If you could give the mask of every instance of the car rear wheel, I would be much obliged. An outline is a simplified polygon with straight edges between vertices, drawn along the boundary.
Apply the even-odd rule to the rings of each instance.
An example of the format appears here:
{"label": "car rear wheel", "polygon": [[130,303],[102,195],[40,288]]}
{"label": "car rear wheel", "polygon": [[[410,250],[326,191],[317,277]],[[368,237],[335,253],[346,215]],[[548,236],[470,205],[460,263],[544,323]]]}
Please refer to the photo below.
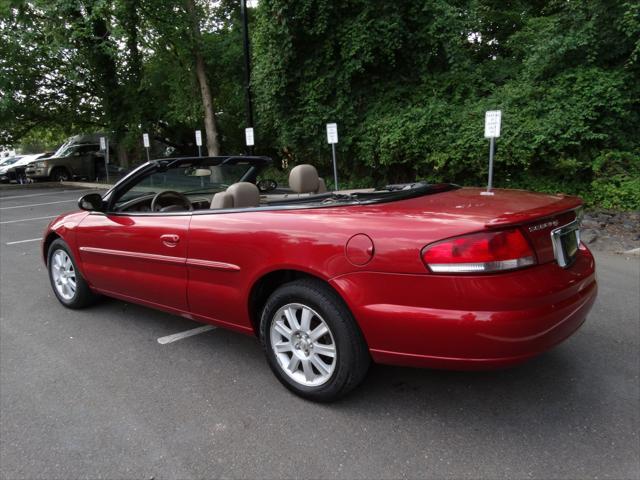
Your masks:
{"label": "car rear wheel", "polygon": [[261,317],[261,340],[270,366],[281,383],[298,395],[316,401],[333,401],[345,395],[362,381],[368,370],[370,359],[365,341],[349,310],[333,290],[318,280],[302,280],[286,284],[277,289],[266,302]]}
{"label": "car rear wheel", "polygon": [[65,181],[69,181],[71,177],[68,171],[64,168],[57,168],[52,171],[51,177],[52,181],[58,182]]}
{"label": "car rear wheel", "polygon": [[64,306],[75,309],[85,307],[95,302],[98,296],[91,291],[88,285],[76,267],[76,263],[66,243],[62,239],[58,239],[51,243],[48,253],[48,268],[50,280],[54,293],[58,299]]}

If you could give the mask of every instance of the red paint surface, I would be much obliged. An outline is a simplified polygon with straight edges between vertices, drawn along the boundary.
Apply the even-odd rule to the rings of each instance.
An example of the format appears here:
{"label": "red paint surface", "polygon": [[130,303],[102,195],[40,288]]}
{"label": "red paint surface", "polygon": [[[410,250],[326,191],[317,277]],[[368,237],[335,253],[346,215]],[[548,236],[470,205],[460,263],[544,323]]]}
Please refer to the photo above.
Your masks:
{"label": "red paint surface", "polygon": [[[574,265],[564,270],[555,263],[550,241],[551,226],[531,232],[529,228],[545,222],[564,224],[576,218],[571,210],[582,203],[576,198],[497,189],[494,196],[480,196],[480,189],[460,189],[407,200],[371,205],[336,206],[310,209],[188,213],[183,215],[75,213],[56,219],[48,228],[69,242],[82,272],[94,290],[249,334],[253,332],[248,300],[252,288],[265,274],[280,270],[296,270],[318,277],[333,286],[351,310],[364,335],[374,359],[385,363],[453,368],[473,368],[514,364],[549,348],[571,335],[582,324],[596,296],[595,266],[590,252],[583,246]],[[493,274],[444,275],[429,273],[420,256],[421,249],[434,242],[463,234],[516,226],[533,245],[538,264],[520,270]],[[347,243],[358,234],[356,244]]]}

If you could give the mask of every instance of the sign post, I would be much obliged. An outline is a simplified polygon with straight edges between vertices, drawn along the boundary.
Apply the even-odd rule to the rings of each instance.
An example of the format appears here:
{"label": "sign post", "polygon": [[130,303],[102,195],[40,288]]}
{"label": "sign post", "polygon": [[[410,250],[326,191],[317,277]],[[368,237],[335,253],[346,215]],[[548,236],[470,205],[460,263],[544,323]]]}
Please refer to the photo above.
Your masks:
{"label": "sign post", "polygon": [[481,192],[482,195],[492,195],[495,193],[491,191],[493,182],[493,169],[495,145],[495,139],[500,136],[501,122],[501,110],[497,110],[493,111],[487,111],[485,115],[485,126],[484,137],[490,139],[489,154],[489,160],[488,183],[486,192]]}
{"label": "sign post", "polygon": [[254,129],[250,127],[249,128],[245,128],[245,135],[246,145],[251,148],[249,148],[250,152],[252,152],[252,148],[255,144],[254,139]]}
{"label": "sign post", "polygon": [[196,144],[198,147],[198,156],[200,157],[202,156],[201,152],[202,142],[202,134],[201,130],[196,130],[195,133]]}
{"label": "sign post", "polygon": [[150,147],[150,142],[149,135],[148,133],[144,133],[143,136],[143,143],[144,147],[146,150],[147,161],[150,161],[150,155],[149,151]]}
{"label": "sign post", "polygon": [[336,123],[329,123],[326,125],[327,135],[327,140],[330,145],[331,143],[332,149],[333,166],[334,174],[334,189],[335,191],[339,190],[338,183],[337,163],[336,158],[336,151],[335,146],[338,142],[338,131]]}
{"label": "sign post", "polygon": [[100,148],[104,153],[104,162],[106,179],[107,185],[109,182],[109,171],[108,173],[109,157],[108,138],[104,137],[100,137]]}

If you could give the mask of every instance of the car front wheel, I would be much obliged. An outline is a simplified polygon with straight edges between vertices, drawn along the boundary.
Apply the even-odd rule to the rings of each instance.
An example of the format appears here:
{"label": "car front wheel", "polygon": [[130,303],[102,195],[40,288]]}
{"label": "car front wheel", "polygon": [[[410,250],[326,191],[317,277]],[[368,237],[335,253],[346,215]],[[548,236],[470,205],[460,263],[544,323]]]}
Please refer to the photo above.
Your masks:
{"label": "car front wheel", "polygon": [[51,284],[55,295],[63,305],[69,308],[82,308],[91,304],[99,297],[91,291],[88,285],[77,268],[76,263],[66,243],[60,239],[56,239],[49,248],[47,265]]}
{"label": "car front wheel", "polygon": [[269,364],[277,377],[285,386],[298,395],[316,401],[333,401],[345,395],[362,381],[369,367],[370,359],[363,337],[350,312],[335,292],[320,281],[302,280],[283,285],[269,297],[262,312],[261,325],[261,338]]}
{"label": "car front wheel", "polygon": [[71,176],[68,171],[64,168],[58,168],[54,169],[51,175],[51,179],[55,182],[68,181],[70,180]]}

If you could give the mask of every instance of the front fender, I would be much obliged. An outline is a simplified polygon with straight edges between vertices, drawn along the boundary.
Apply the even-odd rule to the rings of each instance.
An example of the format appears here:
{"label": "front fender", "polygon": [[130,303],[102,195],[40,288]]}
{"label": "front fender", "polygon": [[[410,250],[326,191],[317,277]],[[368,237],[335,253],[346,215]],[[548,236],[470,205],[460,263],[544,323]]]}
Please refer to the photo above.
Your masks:
{"label": "front fender", "polygon": [[43,236],[42,249],[43,258],[45,265],[47,264],[48,250],[50,245],[55,238],[60,238],[68,245],[75,260],[77,266],[81,274],[83,273],[76,237],[77,228],[82,221],[90,212],[74,212],[61,215],[52,221],[45,230],[45,235]]}

